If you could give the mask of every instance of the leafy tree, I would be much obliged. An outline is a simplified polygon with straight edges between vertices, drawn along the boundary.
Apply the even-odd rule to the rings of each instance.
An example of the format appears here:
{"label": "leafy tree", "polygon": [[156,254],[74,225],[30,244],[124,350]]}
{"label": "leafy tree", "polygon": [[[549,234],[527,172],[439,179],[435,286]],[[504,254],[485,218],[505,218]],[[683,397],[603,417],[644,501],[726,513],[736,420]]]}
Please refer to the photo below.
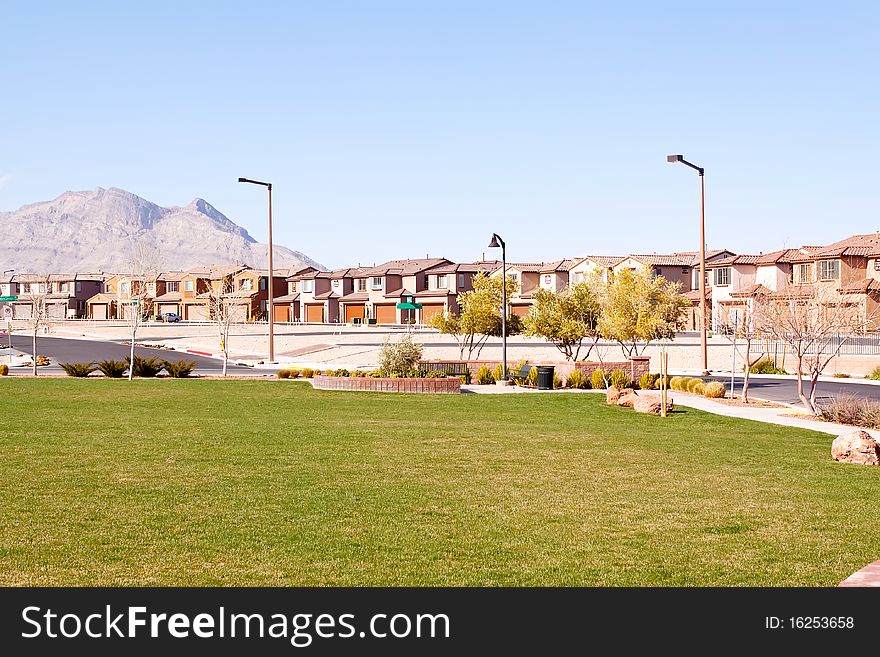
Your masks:
{"label": "leafy tree", "polygon": [[406,335],[397,342],[385,341],[380,354],[380,371],[382,376],[406,378],[416,375],[418,362],[422,358],[423,350],[421,344],[414,343],[410,335]]}
{"label": "leafy tree", "polygon": [[600,290],[596,280],[582,282],[558,292],[542,289],[534,294],[535,304],[524,321],[525,334],[543,338],[552,343],[564,354],[567,360],[578,360],[584,340],[590,338],[584,358],[588,357],[599,338],[597,327],[601,313]]}
{"label": "leafy tree", "polygon": [[[473,289],[458,295],[459,315],[451,312],[434,315],[429,321],[429,325],[444,334],[453,336],[460,348],[460,358],[469,360],[478,356],[489,337],[500,337],[502,333],[501,305],[502,299],[502,280],[481,273],[473,278]],[[520,317],[511,314],[508,309],[507,324],[507,336],[516,335],[522,331],[522,321]],[[507,294],[509,299],[516,291],[518,283],[511,277],[507,278]]]}
{"label": "leafy tree", "polygon": [[636,356],[654,339],[673,338],[681,324],[683,310],[690,305],[688,300],[679,293],[679,284],[669,282],[661,276],[653,277],[650,272],[625,269],[612,277],[605,290],[598,326],[599,333],[607,339],[617,341],[628,359]]}

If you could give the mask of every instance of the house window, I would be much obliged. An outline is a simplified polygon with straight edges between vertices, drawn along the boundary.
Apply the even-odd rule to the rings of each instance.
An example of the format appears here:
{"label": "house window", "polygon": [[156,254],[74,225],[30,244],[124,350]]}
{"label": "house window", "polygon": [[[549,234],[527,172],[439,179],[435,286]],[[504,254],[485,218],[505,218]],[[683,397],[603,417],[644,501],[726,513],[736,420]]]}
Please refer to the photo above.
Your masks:
{"label": "house window", "polygon": [[67,292],[68,290],[68,283],[66,282],[61,282],[60,285],[60,292]]}
{"label": "house window", "polygon": [[457,284],[459,288],[464,287],[465,283],[465,275],[463,274],[458,274],[457,283]]}
{"label": "house window", "polygon": [[120,284],[120,292],[123,294],[128,294],[129,290],[129,284],[128,282],[124,282]]}
{"label": "house window", "polygon": [[730,285],[731,275],[731,267],[722,267],[714,270],[714,286],[725,286]]}
{"label": "house window", "polygon": [[447,288],[447,276],[445,275],[438,275],[437,278],[437,288],[439,289],[443,289]]}
{"label": "house window", "polygon": [[372,290],[382,290],[382,277],[370,277],[370,285]]}
{"label": "house window", "polygon": [[29,283],[24,283],[22,286],[23,292],[28,295],[31,291],[31,284]]}
{"label": "house window", "polygon": [[357,291],[362,292],[366,291],[366,279],[358,279],[357,284]]}
{"label": "house window", "polygon": [[544,278],[544,284],[546,285],[550,285],[551,283],[551,275],[545,275]]}
{"label": "house window", "polygon": [[838,280],[840,273],[839,266],[840,268],[840,260],[820,260],[818,263],[818,276],[819,280]]}
{"label": "house window", "polygon": [[75,288],[76,292],[81,292],[82,290],[82,283],[80,282],[76,282],[75,284]]}
{"label": "house window", "polygon": [[192,280],[188,280],[184,281],[184,289],[186,292],[190,292],[194,291],[194,281]]}
{"label": "house window", "polygon": [[166,284],[166,292],[179,292],[179,281],[168,281]]}
{"label": "house window", "polygon": [[249,291],[253,289],[253,280],[248,278],[239,280],[239,290],[245,291]]}
{"label": "house window", "polygon": [[798,283],[806,283],[810,282],[812,278],[811,265],[810,263],[805,263],[797,265],[798,277]]}
{"label": "house window", "polygon": [[339,281],[338,279],[333,281],[333,286],[334,288],[338,288],[340,283],[340,279]]}
{"label": "house window", "polygon": [[682,267],[681,273],[684,274],[688,274],[689,272],[689,268],[687,267]]}
{"label": "house window", "polygon": [[259,280],[259,289],[264,292],[267,288],[267,277],[260,277]]}
{"label": "house window", "polygon": [[105,287],[105,292],[110,293],[114,292],[113,291],[113,285],[111,284],[106,284]]}
{"label": "house window", "polygon": [[302,292],[313,292],[314,288],[314,280],[303,280],[301,288]]}

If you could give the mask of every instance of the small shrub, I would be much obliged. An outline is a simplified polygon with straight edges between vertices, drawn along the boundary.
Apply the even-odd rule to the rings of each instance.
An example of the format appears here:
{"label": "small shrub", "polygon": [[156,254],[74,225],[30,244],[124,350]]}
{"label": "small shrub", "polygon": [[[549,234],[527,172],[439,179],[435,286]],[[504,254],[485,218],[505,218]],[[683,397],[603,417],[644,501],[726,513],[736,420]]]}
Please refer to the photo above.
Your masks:
{"label": "small shrub", "polygon": [[833,373],[832,376],[834,378],[851,378],[849,374],[845,373]]}
{"label": "small shrub", "polygon": [[314,370],[314,376],[322,375],[322,370],[318,369]]}
{"label": "small shrub", "polygon": [[439,370],[429,370],[424,374],[424,378],[446,378],[446,372]]}
{"label": "small shrub", "polygon": [[478,369],[477,376],[477,383],[480,385],[488,385],[494,383],[495,379],[493,373],[488,366],[482,366]]}
{"label": "small shrub", "polygon": [[770,358],[764,357],[752,366],[750,372],[754,374],[788,374],[785,370],[778,367],[776,365]]}
{"label": "small shrub", "polygon": [[286,369],[279,369],[276,375],[278,379],[289,379],[290,377],[290,371]]}
{"label": "small shrub", "polygon": [[537,387],[538,376],[537,367],[533,366],[529,371],[526,377],[525,382],[527,386],[532,387]]}
{"label": "small shrub", "polygon": [[846,396],[841,396],[817,404],[817,410],[821,416],[828,421],[872,429],[880,428],[880,401],[869,399]]}
{"label": "small shrub", "polygon": [[9,371],[9,368],[7,364],[0,364],[0,376],[7,376]]}
{"label": "small shrub", "polygon": [[314,374],[314,370],[311,368],[305,367],[307,368],[303,368],[302,373],[303,378],[313,378]]}
{"label": "small shrub", "polygon": [[645,372],[639,379],[639,388],[643,390],[650,390],[654,388],[655,384],[659,379],[659,375],[655,375],[649,372]]}
{"label": "small shrub", "polygon": [[492,376],[495,381],[500,381],[503,377],[503,371],[502,364],[499,363],[492,371]]}
{"label": "small shrub", "polygon": [[705,384],[703,393],[706,398],[723,398],[726,394],[727,391],[724,383],[717,381],[713,381]]}
{"label": "small shrub", "polygon": [[607,387],[604,372],[600,369],[596,368],[592,373],[590,379],[592,389],[604,389]]}
{"label": "small shrub", "polygon": [[163,361],[163,367],[168,375],[172,378],[188,378],[196,366],[196,362],[194,361],[181,360],[176,362],[175,361]]}
{"label": "small shrub", "polygon": [[350,374],[352,378],[364,378],[368,376],[368,372],[361,370],[353,370]]}
{"label": "small shrub", "polygon": [[126,357],[126,363],[132,367],[132,375],[135,377],[154,377],[163,369],[163,364],[155,357],[145,359],[139,356],[135,356],[133,365],[128,357]]}
{"label": "small shrub", "polygon": [[423,354],[422,344],[414,343],[411,336],[407,335],[397,342],[385,341],[380,354],[380,369],[385,376],[396,376],[402,378],[413,376],[418,368],[418,363]]}
{"label": "small shrub", "polygon": [[91,373],[97,370],[92,361],[87,363],[62,363],[61,366],[68,376],[80,378],[88,377]]}
{"label": "small shrub", "polygon": [[586,376],[579,370],[576,369],[570,373],[565,384],[567,388],[578,389],[587,389],[589,382]]}
{"label": "small shrub", "polygon": [[343,368],[332,370],[327,371],[326,375],[336,377],[350,377],[350,373],[347,369]]}
{"label": "small shrub", "polygon": [[669,388],[673,390],[680,391],[682,390],[683,377],[678,376],[674,376],[669,379]]}
{"label": "small shrub", "polygon": [[463,374],[458,375],[460,380],[461,380],[462,384],[470,384],[472,378],[470,369],[466,368]]}
{"label": "small shrub", "polygon": [[123,378],[128,366],[126,361],[120,361],[109,359],[100,362],[97,366],[99,371],[106,377],[111,378]]}
{"label": "small shrub", "polygon": [[620,389],[631,387],[632,382],[628,374],[621,370],[615,370],[611,372],[609,379],[611,385]]}
{"label": "small shrub", "polygon": [[376,370],[369,371],[368,376],[372,378],[382,378],[383,374],[380,370],[376,369]]}
{"label": "small shrub", "polygon": [[880,380],[880,366],[877,366],[869,373],[865,376],[866,379],[875,380]]}
{"label": "small shrub", "polygon": [[554,372],[553,383],[553,389],[559,389],[563,388],[563,381],[560,375]]}
{"label": "small shrub", "polygon": [[[687,383],[687,392],[695,393],[698,386],[702,386],[703,384],[702,380],[695,378],[690,378]],[[702,394],[701,392],[697,394]]]}
{"label": "small shrub", "polygon": [[519,376],[520,371],[521,373],[522,368],[527,366],[528,362],[523,359],[516,363],[513,367],[509,367],[508,374],[509,378],[518,384],[522,384],[525,379]]}
{"label": "small shrub", "polygon": [[[658,374],[656,377],[653,388],[654,389],[659,391],[663,377],[662,377]],[[668,390],[671,386],[671,378],[668,374],[665,378],[665,386]]]}
{"label": "small shrub", "polygon": [[290,377],[291,378],[299,378],[301,375],[301,369],[297,368],[292,368],[288,369]]}

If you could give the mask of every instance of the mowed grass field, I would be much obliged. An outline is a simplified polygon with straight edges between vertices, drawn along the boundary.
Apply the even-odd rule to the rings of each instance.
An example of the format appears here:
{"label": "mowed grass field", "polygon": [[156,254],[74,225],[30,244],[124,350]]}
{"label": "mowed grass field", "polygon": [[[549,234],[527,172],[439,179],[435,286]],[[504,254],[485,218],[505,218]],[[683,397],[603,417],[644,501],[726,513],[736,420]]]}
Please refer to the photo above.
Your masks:
{"label": "mowed grass field", "polygon": [[0,434],[0,585],[832,585],[880,556],[877,503],[880,498],[880,468],[835,464],[829,459],[831,436],[682,410],[665,420],[605,405],[603,396],[587,394],[476,395],[446,396],[321,392],[300,381],[116,380],[14,379],[0,380],[6,409]]}

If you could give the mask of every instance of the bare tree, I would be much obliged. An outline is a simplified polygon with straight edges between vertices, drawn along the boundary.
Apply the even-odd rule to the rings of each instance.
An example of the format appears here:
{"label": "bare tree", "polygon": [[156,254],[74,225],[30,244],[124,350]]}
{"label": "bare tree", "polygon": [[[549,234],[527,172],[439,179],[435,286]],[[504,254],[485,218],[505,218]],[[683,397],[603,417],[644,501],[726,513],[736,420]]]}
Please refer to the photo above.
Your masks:
{"label": "bare tree", "polygon": [[207,309],[209,317],[216,327],[221,353],[223,357],[222,376],[227,376],[227,369],[229,354],[229,338],[234,319],[236,306],[242,297],[234,291],[234,282],[232,277],[227,275],[221,275],[219,280],[210,280],[206,294]]}
{"label": "bare tree", "polygon": [[[764,357],[764,352],[759,350],[753,358],[752,351],[752,345],[760,340],[766,317],[767,298],[765,293],[757,292],[742,305],[735,307],[735,312],[731,314],[731,308],[719,307],[715,320],[716,331],[725,337],[732,343],[736,353],[743,363],[743,386],[741,395],[743,403],[749,403],[748,393],[751,368]],[[742,352],[740,348],[740,341],[742,341]]]}
{"label": "bare tree", "polygon": [[156,286],[161,269],[158,254],[152,249],[143,245],[133,245],[129,260],[129,277],[127,289],[123,289],[126,284],[122,283],[118,287],[118,308],[121,312],[129,330],[130,337],[129,382],[133,379],[135,356],[135,347],[138,330],[151,314],[153,301],[156,295]]}
{"label": "bare tree", "polygon": [[48,318],[48,300],[51,294],[51,282],[49,273],[43,273],[22,277],[30,282],[22,282],[24,291],[21,296],[30,306],[30,312],[28,320],[28,326],[32,334],[33,375],[38,376],[37,363],[38,359],[37,340],[40,329],[45,325]]}
{"label": "bare tree", "polygon": [[[860,317],[857,306],[844,300],[837,291],[825,286],[793,285],[781,292],[773,294],[768,300],[761,328],[771,337],[785,344],[795,357],[797,362],[796,370],[798,394],[805,407],[816,415],[816,384],[819,377],[833,358],[838,355],[843,345],[852,334],[861,330],[864,325]],[[804,389],[804,374],[809,378],[809,395]]]}

